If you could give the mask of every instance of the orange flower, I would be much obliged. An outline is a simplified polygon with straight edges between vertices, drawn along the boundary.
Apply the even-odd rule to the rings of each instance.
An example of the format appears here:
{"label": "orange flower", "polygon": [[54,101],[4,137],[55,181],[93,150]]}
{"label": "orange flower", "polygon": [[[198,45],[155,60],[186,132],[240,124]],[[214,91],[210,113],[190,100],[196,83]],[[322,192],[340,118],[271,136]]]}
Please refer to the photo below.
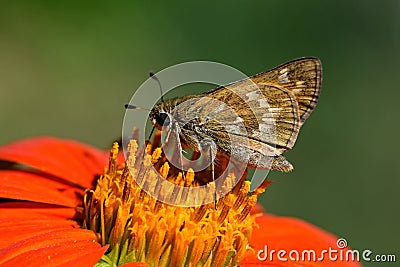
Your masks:
{"label": "orange flower", "polygon": [[[163,266],[169,264],[173,266],[191,266],[192,260],[205,266],[222,266],[226,263],[243,266],[360,266],[358,262],[329,261],[328,256],[322,261],[311,260],[288,262],[270,258],[261,262],[256,255],[268,245],[268,249],[287,251],[313,249],[318,253],[330,247],[336,248],[336,237],[322,230],[298,219],[265,215],[256,205],[251,214],[247,214],[258,194],[251,198],[240,194],[239,189],[218,203],[218,207],[175,208],[159,203],[140,193],[140,189],[133,185],[124,169],[124,165],[117,164],[118,149],[114,146],[109,159],[105,153],[89,146],[74,141],[44,137],[25,140],[0,147],[0,266],[92,266],[100,262],[106,267],[116,263],[125,266],[149,266],[145,263],[131,262],[136,260],[148,262],[150,266]],[[167,167],[164,163],[161,167],[166,179],[171,179]],[[155,217],[160,222],[159,211],[168,221],[154,225]],[[153,151],[152,161],[157,162],[157,153]],[[127,203],[128,210],[121,209]],[[140,203],[134,207],[131,203],[135,202]],[[120,186],[129,184],[129,193],[126,186]],[[241,190],[247,186],[243,183]],[[179,174],[174,180],[179,180]],[[191,175],[190,170],[186,177]],[[195,226],[202,225],[201,229]]]}

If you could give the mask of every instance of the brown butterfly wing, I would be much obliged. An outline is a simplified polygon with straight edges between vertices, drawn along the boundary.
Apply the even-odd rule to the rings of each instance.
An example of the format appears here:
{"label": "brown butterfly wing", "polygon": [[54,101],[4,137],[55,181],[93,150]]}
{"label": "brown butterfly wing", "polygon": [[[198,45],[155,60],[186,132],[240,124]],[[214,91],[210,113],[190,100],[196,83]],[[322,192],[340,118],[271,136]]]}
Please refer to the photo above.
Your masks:
{"label": "brown butterfly wing", "polygon": [[[273,147],[275,155],[279,155],[284,151],[293,147],[299,131],[300,121],[297,102],[293,94],[287,89],[275,85],[259,84],[256,85],[248,80],[228,85],[220,90],[216,90],[211,93],[207,94],[207,96],[222,102],[234,111],[215,108],[216,105],[207,105],[207,98],[197,103],[193,108],[197,108],[196,105],[205,107],[204,113],[222,123],[232,129],[236,124],[243,123],[247,131],[247,135],[243,138],[248,138],[252,146],[262,153],[264,146]],[[216,127],[210,127],[210,131]],[[265,151],[265,155],[270,154]],[[229,132],[234,133],[234,131]]]}
{"label": "brown butterfly wing", "polygon": [[293,93],[298,103],[301,125],[308,118],[316,106],[319,98],[322,80],[322,66],[320,60],[316,58],[299,58],[301,59],[294,60],[281,65],[269,71],[249,77],[257,84],[275,84],[287,89]]}
{"label": "brown butterfly wing", "polygon": [[[249,133],[249,138],[268,144],[274,144],[281,154],[285,150],[290,149],[294,146],[300,127],[309,116],[317,104],[320,94],[322,78],[322,69],[320,60],[316,58],[300,58],[281,65],[273,69],[227,85],[219,87],[205,94],[207,96],[214,98],[223,102],[232,108],[243,121]],[[268,124],[268,116],[275,118],[275,137],[271,136],[271,132],[263,130],[258,123],[262,120],[267,120],[264,126]],[[257,95],[259,92],[268,101],[268,112],[265,107],[259,100],[262,97]],[[223,113],[219,116],[223,121],[232,123]],[[206,102],[200,104],[207,106]],[[214,105],[210,105],[210,110]]]}

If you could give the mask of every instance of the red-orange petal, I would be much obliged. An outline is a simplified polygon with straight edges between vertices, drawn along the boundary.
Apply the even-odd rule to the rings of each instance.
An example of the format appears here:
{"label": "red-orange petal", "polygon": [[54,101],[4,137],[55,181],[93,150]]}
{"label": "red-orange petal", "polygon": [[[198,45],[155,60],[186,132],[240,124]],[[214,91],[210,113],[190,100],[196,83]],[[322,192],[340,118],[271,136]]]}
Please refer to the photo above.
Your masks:
{"label": "red-orange petal", "polygon": [[250,213],[251,215],[260,214],[264,214],[265,212],[265,210],[261,204],[257,203],[251,210]]}
{"label": "red-orange petal", "polygon": [[76,213],[75,208],[63,208],[52,205],[30,202],[6,202],[4,203],[0,203],[0,222],[14,220],[12,219],[19,220],[28,218],[33,219],[69,219],[73,218]]}
{"label": "red-orange petal", "polygon": [[107,248],[101,246],[96,241],[95,233],[87,230],[70,228],[68,229],[49,229],[49,231],[35,233],[30,237],[25,237],[19,240],[15,240],[5,247],[0,250],[0,265],[3,266],[92,266],[98,262]]}
{"label": "red-orange petal", "polygon": [[81,186],[83,188],[90,187],[94,177],[102,172],[107,163],[108,159],[106,153],[100,151],[90,146],[75,141],[60,139],[49,137],[37,137],[16,142],[0,147],[0,160],[2,160],[24,164],[35,168],[44,172],[58,177]]}
{"label": "red-orange petal", "polygon": [[41,173],[37,173],[19,170],[0,170],[0,197],[19,200],[25,200],[58,205],[70,207],[74,207],[83,201],[82,200],[83,190],[78,188],[75,186],[52,179]]}
{"label": "red-orange petal", "polygon": [[33,238],[42,234],[48,233],[61,230],[69,230],[78,227],[76,222],[68,220],[64,220],[58,219],[59,220],[49,219],[10,219],[12,220],[0,222],[0,231],[1,235],[0,244],[0,250],[4,249],[12,244],[20,242],[27,239]]}
{"label": "red-orange petal", "polygon": [[250,244],[253,248],[255,253],[245,257],[241,263],[241,267],[272,266],[325,266],[358,267],[362,265],[358,262],[348,261],[330,261],[328,255],[321,261],[279,261],[275,252],[275,257],[272,261],[268,257],[266,261],[262,261],[257,258],[258,251],[265,250],[266,245],[269,251],[273,250],[277,251],[282,250],[286,251],[286,258],[289,260],[288,253],[292,250],[296,250],[301,254],[303,250],[314,250],[317,254],[317,259],[323,250],[327,250],[331,247],[333,249],[338,249],[336,243],[338,238],[331,234],[319,228],[301,220],[293,218],[268,215],[258,216],[256,220],[260,228],[254,230]]}

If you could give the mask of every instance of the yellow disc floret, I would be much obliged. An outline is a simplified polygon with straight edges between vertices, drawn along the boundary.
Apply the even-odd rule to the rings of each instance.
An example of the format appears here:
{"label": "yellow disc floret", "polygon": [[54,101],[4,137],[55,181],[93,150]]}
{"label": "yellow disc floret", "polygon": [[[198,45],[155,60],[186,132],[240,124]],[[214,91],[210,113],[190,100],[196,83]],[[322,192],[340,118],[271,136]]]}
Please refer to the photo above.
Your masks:
{"label": "yellow disc floret", "polygon": [[[249,193],[250,182],[242,180],[232,189],[230,193],[222,197],[214,203],[189,207],[172,206],[158,201],[141,189],[144,183],[154,183],[147,186],[164,194],[172,194],[176,198],[187,198],[182,192],[175,192],[170,188],[153,182],[152,176],[159,175],[155,172],[149,171],[151,165],[159,167],[158,172],[165,180],[184,187],[197,186],[199,179],[191,168],[186,172],[171,173],[168,161],[158,164],[162,158],[162,152],[160,148],[152,149],[150,144],[143,150],[149,153],[142,159],[136,156],[139,151],[136,141],[132,140],[129,145],[127,161],[121,165],[117,163],[119,148],[116,142],[110,152],[109,163],[104,173],[98,180],[95,190],[86,190],[84,201],[84,220],[83,227],[94,231],[98,236],[98,242],[104,245],[109,245],[109,249],[100,262],[104,265],[116,266],[129,262],[145,262],[150,266],[236,266],[250,248],[249,241],[254,224],[254,216],[250,215],[250,211],[256,203],[258,195],[264,191],[267,183],[253,193]],[[226,179],[233,184],[235,177],[231,172]],[[212,185],[209,190],[214,190]]]}

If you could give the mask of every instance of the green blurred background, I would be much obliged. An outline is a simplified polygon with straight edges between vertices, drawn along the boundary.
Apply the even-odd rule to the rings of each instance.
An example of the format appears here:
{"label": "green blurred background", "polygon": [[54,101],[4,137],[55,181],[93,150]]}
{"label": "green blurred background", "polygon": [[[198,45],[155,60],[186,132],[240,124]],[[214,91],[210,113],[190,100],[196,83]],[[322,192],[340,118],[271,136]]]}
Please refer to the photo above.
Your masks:
{"label": "green blurred background", "polygon": [[134,91],[148,76],[148,70],[158,71],[177,63],[195,60],[212,60],[230,65],[249,75],[260,72],[292,59],[304,56],[317,56],[322,60],[324,69],[323,89],[319,105],[302,129],[295,148],[286,154],[296,169],[290,174],[270,173],[270,177],[277,181],[262,198],[263,205],[272,213],[302,218],[346,239],[352,248],[369,249],[375,253],[396,254],[400,262],[399,236],[400,216],[399,211],[400,173],[398,164],[400,127],[398,122],[400,90],[400,1],[207,1],[153,1],[145,3],[134,1],[119,2],[43,1],[2,1],[0,5],[0,144],[27,137],[45,135],[73,138],[103,148],[108,148],[113,140],[120,135],[124,112],[123,106],[131,97]]}

